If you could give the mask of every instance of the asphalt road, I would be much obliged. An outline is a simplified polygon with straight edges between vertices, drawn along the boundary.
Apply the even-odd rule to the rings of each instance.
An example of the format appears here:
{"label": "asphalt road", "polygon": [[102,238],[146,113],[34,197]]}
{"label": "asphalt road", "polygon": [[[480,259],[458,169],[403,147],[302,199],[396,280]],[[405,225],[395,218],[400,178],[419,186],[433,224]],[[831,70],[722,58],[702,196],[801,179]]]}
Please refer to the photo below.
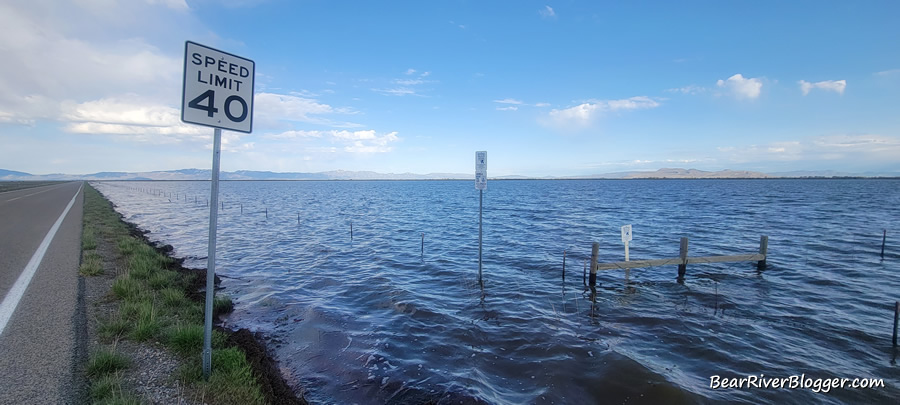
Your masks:
{"label": "asphalt road", "polygon": [[[84,361],[83,344],[75,337],[83,335],[83,304],[80,300],[78,272],[82,228],[83,194],[79,192],[82,182],[61,184],[0,193],[0,404],[58,404],[79,403],[82,397],[81,378],[78,373]],[[23,289],[22,275],[29,267],[34,269],[30,283]],[[46,238],[45,253],[38,264],[36,255]],[[48,239],[48,234],[59,221],[55,236]],[[71,202],[71,206],[65,217],[61,216]],[[14,296],[21,296],[19,300],[13,302]]]}

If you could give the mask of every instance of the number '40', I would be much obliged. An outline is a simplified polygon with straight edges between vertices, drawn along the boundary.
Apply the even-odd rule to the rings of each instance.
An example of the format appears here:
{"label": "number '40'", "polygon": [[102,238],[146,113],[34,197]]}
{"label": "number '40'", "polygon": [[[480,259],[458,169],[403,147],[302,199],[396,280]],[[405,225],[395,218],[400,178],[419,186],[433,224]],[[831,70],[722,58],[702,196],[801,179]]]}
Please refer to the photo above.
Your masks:
{"label": "number '40'", "polygon": [[[248,110],[246,102],[239,95],[233,95],[226,98],[224,105],[225,114],[230,121],[237,122],[241,122],[245,120],[248,114]],[[203,93],[189,102],[188,107],[208,112],[207,113],[208,117],[212,117],[220,110],[215,107],[215,90],[208,90]],[[234,102],[238,102],[241,106],[241,113],[237,116],[233,115],[231,111],[231,104]],[[205,105],[201,104],[205,101]]]}

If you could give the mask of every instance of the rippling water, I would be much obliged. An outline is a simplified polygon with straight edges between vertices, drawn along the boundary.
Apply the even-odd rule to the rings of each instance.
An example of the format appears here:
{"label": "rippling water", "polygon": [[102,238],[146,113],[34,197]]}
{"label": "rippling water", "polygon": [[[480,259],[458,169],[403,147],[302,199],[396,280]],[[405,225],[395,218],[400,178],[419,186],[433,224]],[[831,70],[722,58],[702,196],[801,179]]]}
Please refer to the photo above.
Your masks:
{"label": "rippling water", "polygon": [[[484,196],[484,287],[477,284],[478,194],[470,181],[222,182],[216,270],[237,307],[226,323],[268,335],[285,374],[316,403],[412,403],[439,398],[441,403],[580,403],[763,401],[804,403],[891,402],[900,397],[900,368],[890,342],[894,300],[900,299],[900,180],[724,180],[586,181],[493,181]],[[209,182],[111,182],[95,184],[128,220],[151,232],[149,238],[168,244],[193,267],[206,267]],[[623,271],[601,271],[595,296],[583,287],[582,272],[593,242],[600,242],[600,261],[624,260],[619,226],[633,224],[632,260],[678,256],[679,237],[689,236],[691,256],[755,253],[761,235],[769,235],[768,269],[757,272],[754,262],[690,265],[683,283],[677,282],[675,266],[632,270],[627,283]],[[743,377],[762,374],[772,377],[883,377],[886,389],[834,389],[826,394],[806,389],[710,389],[710,376]],[[880,255],[883,228],[889,231],[884,261]],[[562,276],[563,251],[567,251],[565,280]]]}

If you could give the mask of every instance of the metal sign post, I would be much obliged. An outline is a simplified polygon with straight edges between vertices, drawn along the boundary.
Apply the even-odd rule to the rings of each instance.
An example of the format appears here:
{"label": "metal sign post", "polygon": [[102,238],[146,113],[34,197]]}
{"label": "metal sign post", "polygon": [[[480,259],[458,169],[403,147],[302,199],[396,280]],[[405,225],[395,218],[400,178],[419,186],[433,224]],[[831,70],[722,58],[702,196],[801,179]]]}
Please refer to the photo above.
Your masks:
{"label": "metal sign post", "polygon": [[212,319],[214,296],[215,261],[216,253],[216,243],[218,203],[219,176],[221,139],[221,129],[217,128],[214,131],[214,138],[210,203],[209,228],[208,251],[208,259],[206,277],[206,290],[204,320],[204,345],[202,355],[203,378],[208,379],[211,372],[211,359]]}
{"label": "metal sign post", "polygon": [[482,253],[483,219],[483,191],[487,188],[486,165],[486,151],[476,151],[476,187],[479,191],[479,237],[478,260],[478,279],[479,283],[483,283],[482,270]]}
{"label": "metal sign post", "polygon": [[185,47],[182,113],[181,117],[183,122],[213,127],[214,131],[210,198],[209,233],[204,326],[204,344],[202,354],[202,365],[204,379],[208,380],[211,372],[211,361],[212,319],[214,291],[217,223],[221,140],[223,129],[248,133],[252,132],[253,102],[255,63],[251,60],[195,43],[187,40]]}

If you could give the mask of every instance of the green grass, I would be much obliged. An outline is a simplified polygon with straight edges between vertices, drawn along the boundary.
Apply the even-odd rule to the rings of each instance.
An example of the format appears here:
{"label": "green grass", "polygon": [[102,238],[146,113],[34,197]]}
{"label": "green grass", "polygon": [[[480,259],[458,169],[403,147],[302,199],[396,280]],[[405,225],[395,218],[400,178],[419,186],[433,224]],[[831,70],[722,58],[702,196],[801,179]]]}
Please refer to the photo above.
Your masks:
{"label": "green grass", "polygon": [[132,323],[130,320],[124,318],[119,315],[117,315],[112,318],[100,321],[98,327],[98,332],[101,338],[105,339],[107,341],[111,341],[119,338],[129,333],[131,329]]}
{"label": "green grass", "polygon": [[159,290],[159,295],[162,300],[162,304],[167,308],[176,310],[180,307],[186,305],[188,301],[183,291],[179,289],[170,287],[166,287]]}
{"label": "green grass", "polygon": [[[82,274],[92,274],[97,263],[102,273],[102,259],[96,252],[101,244],[109,244],[120,257],[121,268],[117,268],[117,276],[111,287],[111,296],[119,301],[117,313],[98,324],[98,335],[108,341],[124,338],[135,341],[159,342],[182,357],[183,365],[179,372],[181,380],[194,386],[210,404],[264,404],[264,397],[243,352],[239,348],[227,347],[227,335],[213,330],[213,368],[209,381],[203,381],[199,355],[203,344],[203,303],[188,299],[186,289],[196,275],[192,273],[179,273],[171,269],[172,259],[160,253],[141,239],[133,236],[106,200],[93,188],[85,187],[85,222],[82,243],[84,257]],[[94,403],[115,404],[140,403],[123,391],[118,371],[128,366],[127,359],[107,350],[98,352],[88,361],[88,373],[91,377],[91,396]],[[213,300],[214,315],[227,313],[233,310],[234,302],[226,295],[219,295]]]}
{"label": "green grass", "polygon": [[[168,328],[166,332],[166,346],[185,356],[198,353],[202,350],[204,337],[204,330],[203,325],[197,324],[180,324]],[[212,339],[212,345],[213,349],[221,349],[227,347],[227,336],[218,330],[213,330]]]}
{"label": "green grass", "polygon": [[118,298],[128,301],[137,299],[141,295],[142,289],[141,283],[134,279],[127,277],[120,277],[113,282],[112,289],[113,294]]}
{"label": "green grass", "polygon": [[202,373],[202,366],[199,360],[193,360],[179,369],[179,378],[184,382],[197,385],[206,397],[218,402],[223,402],[239,404],[265,404],[265,400],[248,363],[243,353],[239,349],[233,347],[213,351],[212,360],[212,372],[208,381],[203,382]]}
{"label": "green grass", "polygon": [[82,242],[82,250],[93,250],[97,248],[97,242],[95,232],[95,228],[90,225],[86,225],[83,227]]}
{"label": "green grass", "polygon": [[122,382],[120,374],[112,374],[99,377],[91,382],[90,390],[90,394],[93,404],[114,405],[138,405],[142,403],[139,400],[125,392],[122,388]]}
{"label": "green grass", "polygon": [[214,316],[230,313],[234,307],[233,303],[230,297],[226,295],[218,295],[214,296],[213,305],[213,312]]}
{"label": "green grass", "polygon": [[100,377],[114,373],[124,369],[128,367],[130,362],[125,356],[116,352],[112,349],[101,349],[93,354],[88,361],[86,369],[89,377]]}
{"label": "green grass", "polygon": [[103,272],[102,257],[94,251],[88,251],[83,253],[83,259],[78,272],[83,276],[96,276],[104,273]]}
{"label": "green grass", "polygon": [[178,284],[180,276],[177,272],[169,270],[159,270],[152,274],[148,279],[148,285],[155,290],[162,290]]}

